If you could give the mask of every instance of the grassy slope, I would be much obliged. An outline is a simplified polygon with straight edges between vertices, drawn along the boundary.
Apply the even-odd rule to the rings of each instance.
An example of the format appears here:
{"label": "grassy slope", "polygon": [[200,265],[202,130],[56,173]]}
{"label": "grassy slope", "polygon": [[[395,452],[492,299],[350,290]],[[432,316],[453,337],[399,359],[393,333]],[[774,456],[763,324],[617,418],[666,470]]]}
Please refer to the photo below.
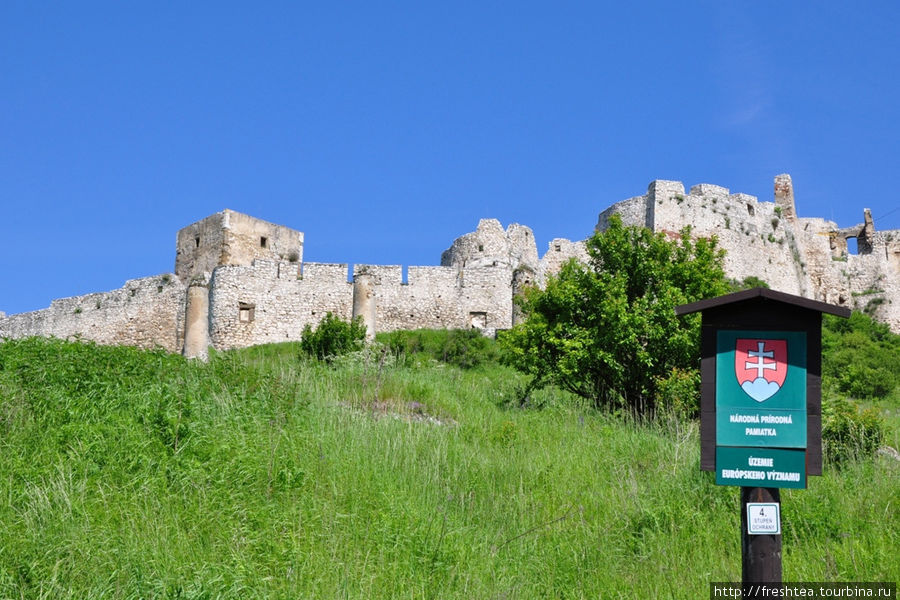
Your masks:
{"label": "grassy slope", "polygon": [[[333,369],[297,360],[294,346],[273,346],[217,355],[207,365],[186,363],[178,356],[42,340],[0,343],[0,598],[362,598],[707,597],[709,582],[740,578],[738,489],[718,487],[698,467],[699,443],[695,427],[636,427],[554,400],[542,411],[503,410],[496,401],[519,376],[502,368],[466,372],[441,366],[385,367],[349,361]],[[900,580],[896,551],[900,537],[900,464],[882,458],[811,478],[809,490],[783,492],[784,570],[788,580]],[[453,425],[408,419],[411,401]]]}

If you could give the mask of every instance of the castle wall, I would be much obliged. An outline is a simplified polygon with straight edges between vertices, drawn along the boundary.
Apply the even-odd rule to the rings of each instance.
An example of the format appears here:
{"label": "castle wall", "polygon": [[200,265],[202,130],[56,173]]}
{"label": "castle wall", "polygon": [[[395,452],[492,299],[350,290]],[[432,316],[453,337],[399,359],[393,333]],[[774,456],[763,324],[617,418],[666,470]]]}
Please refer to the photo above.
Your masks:
{"label": "castle wall", "polygon": [[[571,257],[587,263],[586,243],[555,238],[539,260],[532,230],[516,223],[504,229],[496,219],[482,219],[474,232],[458,237],[442,255],[441,266],[410,266],[405,282],[401,265],[357,265],[350,284],[347,264],[302,263],[303,233],[227,210],[183,228],[177,235],[176,274],[130,280],[119,290],[56,300],[47,309],[10,316],[0,314],[0,337],[53,336],[64,338],[75,336],[100,343],[158,347],[203,358],[207,344],[221,350],[275,342],[300,340],[305,325],[315,326],[329,311],[343,319],[362,314],[373,331],[424,328],[478,328],[488,334],[511,326],[516,318],[513,296],[529,285],[542,285]],[[674,238],[688,224],[694,236],[716,236],[725,252],[725,272],[731,279],[759,278],[775,289],[865,311],[900,333],[900,231],[877,232],[869,210],[864,211],[862,224],[840,230],[831,220],[796,217],[793,186],[788,174],[775,178],[775,202],[760,202],[754,197],[709,184],[694,185],[687,193],[681,181],[652,181],[645,195],[618,202],[599,214],[597,230],[607,228],[611,214],[618,213],[625,225],[645,226]],[[848,253],[847,238],[857,238],[858,254]],[[188,315],[191,328],[186,349],[185,330]]]}
{"label": "castle wall", "polygon": [[343,320],[349,320],[352,315],[352,284],[347,281],[348,268],[347,264],[306,263],[301,274],[296,263],[258,259],[249,266],[220,266],[214,270],[210,286],[210,342],[216,349],[223,350],[259,344],[301,340],[303,328],[308,324],[314,327],[330,311]]}
{"label": "castle wall", "polygon": [[849,254],[833,257],[822,275],[821,295],[827,297],[831,302],[841,304],[867,313],[890,326],[893,331],[900,332],[900,230],[872,232],[867,250],[854,255]]}
{"label": "castle wall", "polygon": [[539,265],[537,276],[535,283],[542,288],[545,285],[547,276],[557,274],[564,263],[573,258],[586,264],[590,261],[584,241],[574,242],[564,238],[555,238],[549,243],[547,251],[541,259]]}
{"label": "castle wall", "polygon": [[258,259],[280,260],[292,263],[302,263],[303,233],[295,230],[232,211],[226,211],[226,250],[222,264],[233,265],[247,265]]}
{"label": "castle wall", "polygon": [[120,289],[54,300],[49,308],[31,312],[12,315],[0,320],[0,338],[18,338],[30,336],[50,336],[65,339],[75,337],[107,345],[130,345],[145,348],[161,347],[170,352],[180,352],[183,341],[183,329],[185,305],[185,286],[172,274],[129,280]]}
{"label": "castle wall", "polygon": [[475,232],[468,233],[456,239],[449,248],[442,253],[441,266],[465,267],[505,265],[513,268],[526,267],[536,272],[538,267],[538,254],[532,230],[524,225],[511,224],[505,231],[497,219],[481,219]]}
{"label": "castle wall", "polygon": [[[618,214],[621,218],[624,224],[652,228],[653,224],[653,217],[652,204],[648,206],[648,198],[646,195],[634,197],[615,203],[600,213],[597,226],[594,228],[598,231],[603,231],[609,226],[609,217],[614,214]],[[683,193],[683,185],[681,190]]]}
{"label": "castle wall", "polygon": [[409,266],[407,283],[402,283],[402,266],[357,265],[355,273],[366,273],[373,278],[375,294],[377,331],[424,328],[479,328],[489,333],[499,328],[510,328],[512,323],[512,271],[507,265],[464,267],[466,268]]}
{"label": "castle wall", "polygon": [[[329,311],[343,319],[352,318],[354,302],[354,284],[347,282],[347,264],[306,263],[299,278],[295,264],[257,259],[251,266],[220,266],[214,270],[210,286],[210,342],[216,348],[222,350],[258,344],[300,340],[305,325],[315,326]],[[402,267],[397,265],[356,265],[354,276],[358,282],[365,279],[375,296],[375,331],[423,328],[463,328],[476,327],[490,333],[499,328],[509,328],[512,324],[512,271],[507,266],[471,267],[460,269],[453,267],[409,267],[407,283],[402,282]]]}
{"label": "castle wall", "polygon": [[195,275],[212,272],[218,264],[223,264],[226,230],[224,226],[227,212],[223,211],[210,216],[179,230],[176,236],[176,251],[175,272],[179,278],[186,282]]}

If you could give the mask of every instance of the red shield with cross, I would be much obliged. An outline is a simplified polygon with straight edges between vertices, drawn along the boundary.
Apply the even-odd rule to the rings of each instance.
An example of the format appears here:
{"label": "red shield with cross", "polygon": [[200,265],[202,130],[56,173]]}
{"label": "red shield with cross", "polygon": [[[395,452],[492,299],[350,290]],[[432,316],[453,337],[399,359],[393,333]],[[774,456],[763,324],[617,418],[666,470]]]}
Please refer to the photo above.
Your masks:
{"label": "red shield with cross", "polygon": [[740,338],[736,340],[735,363],[735,371],[738,382],[745,393],[758,402],[762,402],[771,397],[780,390],[787,376],[788,368],[787,339],[754,339]]}

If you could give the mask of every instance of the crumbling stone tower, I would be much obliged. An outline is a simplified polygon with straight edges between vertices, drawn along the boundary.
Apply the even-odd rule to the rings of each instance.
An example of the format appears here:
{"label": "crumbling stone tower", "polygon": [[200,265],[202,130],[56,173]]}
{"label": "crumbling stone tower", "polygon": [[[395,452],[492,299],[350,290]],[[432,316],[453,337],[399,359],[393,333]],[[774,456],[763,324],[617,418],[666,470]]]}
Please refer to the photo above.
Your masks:
{"label": "crumbling stone tower", "polygon": [[790,174],[781,174],[774,177],[774,198],[776,206],[781,208],[781,216],[786,219],[796,219],[796,211],[792,180]]}
{"label": "crumbling stone tower", "polygon": [[[206,359],[210,342],[210,287],[213,271],[220,266],[250,266],[257,258],[294,263],[302,263],[303,233],[226,209],[178,230],[176,241],[175,275],[188,286],[186,298],[183,354],[190,358]],[[253,307],[238,305],[239,319],[249,320]]]}
{"label": "crumbling stone tower", "polygon": [[304,233],[283,226],[274,224],[226,209],[180,229],[177,234],[175,274],[185,282],[196,276],[211,273],[217,266],[230,265],[251,265],[254,259],[282,260],[294,263],[302,263]]}

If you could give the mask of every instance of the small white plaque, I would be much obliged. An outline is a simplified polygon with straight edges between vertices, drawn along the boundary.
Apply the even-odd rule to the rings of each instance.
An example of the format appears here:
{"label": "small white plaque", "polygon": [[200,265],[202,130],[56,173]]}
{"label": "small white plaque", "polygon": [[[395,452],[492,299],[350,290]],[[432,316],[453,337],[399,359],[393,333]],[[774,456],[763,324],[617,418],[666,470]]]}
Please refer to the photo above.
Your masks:
{"label": "small white plaque", "polygon": [[747,514],[748,534],[753,535],[781,535],[780,512],[780,508],[779,503],[772,502],[770,503],[746,503]]}

